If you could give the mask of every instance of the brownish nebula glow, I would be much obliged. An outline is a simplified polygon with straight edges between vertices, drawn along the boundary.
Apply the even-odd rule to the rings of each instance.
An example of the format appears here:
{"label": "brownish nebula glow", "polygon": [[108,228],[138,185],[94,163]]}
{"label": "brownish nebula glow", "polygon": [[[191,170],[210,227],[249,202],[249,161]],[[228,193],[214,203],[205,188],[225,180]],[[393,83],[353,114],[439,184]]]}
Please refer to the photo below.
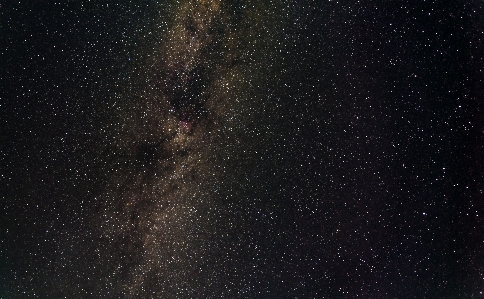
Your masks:
{"label": "brownish nebula glow", "polygon": [[264,53],[275,50],[257,45],[257,40],[270,35],[261,26],[270,21],[261,16],[263,7],[255,6],[235,12],[246,15],[244,20],[228,6],[215,1],[183,1],[169,18],[168,30],[161,36],[161,46],[142,68],[147,74],[134,79],[138,92],[122,95],[125,102],[120,110],[117,132],[104,151],[110,156],[108,182],[102,198],[103,203],[99,215],[95,216],[93,222],[103,239],[100,257],[111,255],[110,265],[116,265],[109,276],[116,289],[131,298],[147,296],[146,290],[154,290],[159,297],[198,293],[207,285],[210,289],[218,283],[212,279],[220,276],[233,261],[230,257],[223,257],[229,231],[233,229],[230,213],[222,207],[234,204],[229,199],[230,188],[222,192],[220,188],[228,177],[235,178],[244,171],[244,148],[249,148],[257,138],[248,139],[243,129],[257,117],[249,106],[259,101],[260,91],[242,90],[257,81],[272,65],[262,57]]}

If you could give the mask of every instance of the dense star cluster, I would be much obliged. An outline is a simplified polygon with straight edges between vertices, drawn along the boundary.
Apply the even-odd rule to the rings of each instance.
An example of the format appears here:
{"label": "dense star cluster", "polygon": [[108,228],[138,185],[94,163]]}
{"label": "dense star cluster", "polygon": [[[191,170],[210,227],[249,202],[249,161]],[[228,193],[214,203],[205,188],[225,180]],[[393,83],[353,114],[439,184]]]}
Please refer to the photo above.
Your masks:
{"label": "dense star cluster", "polygon": [[0,298],[484,298],[484,47],[483,1],[457,2],[450,4],[375,1],[370,4],[352,1],[273,0],[269,1],[213,0],[126,1],[122,3],[93,3],[87,0],[64,3],[13,3],[0,5],[1,102],[0,175]]}

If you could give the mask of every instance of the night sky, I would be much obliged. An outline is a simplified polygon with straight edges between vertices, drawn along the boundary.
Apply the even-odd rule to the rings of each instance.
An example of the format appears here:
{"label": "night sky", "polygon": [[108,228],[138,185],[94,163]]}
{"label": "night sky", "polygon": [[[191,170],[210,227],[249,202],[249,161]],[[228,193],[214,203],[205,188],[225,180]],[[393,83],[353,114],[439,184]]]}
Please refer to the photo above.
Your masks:
{"label": "night sky", "polygon": [[440,1],[242,0],[93,1],[6,1],[0,7],[0,298],[484,298],[484,1]]}

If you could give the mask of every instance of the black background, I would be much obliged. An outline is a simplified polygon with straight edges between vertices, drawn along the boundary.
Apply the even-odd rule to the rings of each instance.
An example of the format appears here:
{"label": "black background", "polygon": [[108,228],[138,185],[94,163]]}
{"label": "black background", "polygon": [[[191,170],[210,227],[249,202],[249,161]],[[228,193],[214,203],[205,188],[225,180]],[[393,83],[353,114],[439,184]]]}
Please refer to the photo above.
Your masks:
{"label": "black background", "polygon": [[[484,290],[483,165],[484,119],[482,102],[484,65],[482,1],[464,1],[445,4],[434,1],[403,1],[399,3],[334,1],[287,1],[287,22],[279,36],[288,42],[288,52],[280,55],[280,77],[276,76],[277,86],[265,86],[276,100],[265,105],[264,117],[246,129],[268,135],[267,144],[251,145],[254,150],[248,158],[257,175],[247,179],[234,196],[258,198],[254,203],[239,203],[234,241],[241,244],[236,255],[241,261],[250,261],[255,245],[264,249],[257,263],[261,270],[255,274],[245,267],[240,277],[253,277],[261,283],[245,288],[230,283],[234,276],[218,277],[230,297],[270,298],[411,298],[480,298]],[[1,173],[0,298],[61,298],[53,286],[41,282],[56,275],[59,243],[90,234],[89,217],[99,209],[96,194],[102,193],[106,175],[98,150],[106,130],[113,119],[114,91],[131,77],[133,66],[145,58],[141,48],[150,43],[147,31],[157,22],[151,1],[124,2],[116,5],[79,1],[60,4],[34,1],[1,5],[1,61],[0,88],[1,130],[0,149]],[[86,269],[78,278],[92,294],[77,297],[109,297],[85,279],[103,281],[100,273]],[[66,259],[73,260],[78,253],[74,247]],[[194,297],[220,296],[214,291]],[[257,163],[260,153],[269,159]]]}

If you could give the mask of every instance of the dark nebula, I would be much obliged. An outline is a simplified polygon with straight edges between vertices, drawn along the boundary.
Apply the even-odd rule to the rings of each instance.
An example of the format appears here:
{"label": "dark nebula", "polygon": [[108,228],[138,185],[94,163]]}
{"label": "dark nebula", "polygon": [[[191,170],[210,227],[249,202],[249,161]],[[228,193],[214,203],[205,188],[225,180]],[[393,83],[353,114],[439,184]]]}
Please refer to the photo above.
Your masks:
{"label": "dark nebula", "polygon": [[1,185],[0,298],[484,298],[484,103],[484,34],[483,1],[471,1],[448,4],[431,2],[292,1],[198,0],[142,1],[108,3],[88,1],[9,3],[0,5],[1,94],[0,179]]}

